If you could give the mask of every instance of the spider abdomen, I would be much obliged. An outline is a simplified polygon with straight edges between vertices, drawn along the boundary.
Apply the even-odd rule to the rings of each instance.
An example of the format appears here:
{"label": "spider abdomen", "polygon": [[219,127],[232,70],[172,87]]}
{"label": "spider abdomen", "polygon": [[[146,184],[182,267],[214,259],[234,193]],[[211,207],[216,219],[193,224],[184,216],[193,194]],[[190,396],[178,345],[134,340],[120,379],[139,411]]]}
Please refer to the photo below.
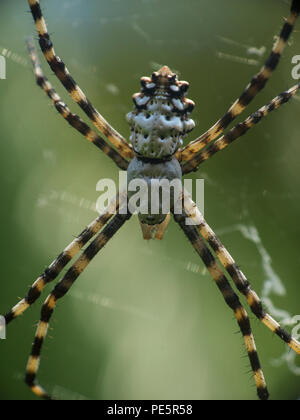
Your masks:
{"label": "spider abdomen", "polygon": [[128,197],[130,201],[138,191],[138,200],[134,200],[133,204],[137,204],[138,208],[130,209],[137,212],[141,223],[149,225],[156,225],[162,223],[181,195],[182,191],[182,172],[181,167],[177,159],[173,158],[164,162],[154,163],[147,162],[141,158],[136,157],[130,162],[127,173],[128,189]]}
{"label": "spider abdomen", "polygon": [[153,159],[166,159],[175,154],[179,147],[182,146],[184,137],[194,128],[195,124],[190,115],[194,107],[194,102],[186,98],[186,93],[189,86],[187,82],[178,81],[176,76],[165,66],[159,72],[153,73],[152,78],[141,78],[142,90],[133,96],[133,100],[136,108],[126,116],[131,128],[131,133],[130,140],[136,153],[140,156]]}

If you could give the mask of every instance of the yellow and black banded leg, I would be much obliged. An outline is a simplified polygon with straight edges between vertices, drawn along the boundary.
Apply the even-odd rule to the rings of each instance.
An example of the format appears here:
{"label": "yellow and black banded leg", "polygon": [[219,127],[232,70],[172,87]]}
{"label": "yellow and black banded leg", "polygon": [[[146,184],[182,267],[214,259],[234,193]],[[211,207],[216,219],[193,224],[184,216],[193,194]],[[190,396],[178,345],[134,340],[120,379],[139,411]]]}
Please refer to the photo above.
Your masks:
{"label": "yellow and black banded leg", "polygon": [[189,161],[193,156],[218,137],[238,115],[240,115],[260,91],[264,88],[272,73],[277,67],[285,47],[287,44],[296,22],[297,18],[300,13],[300,0],[293,0],[289,17],[286,20],[280,35],[275,44],[270,55],[265,64],[257,75],[252,80],[238,100],[234,103],[226,113],[217,123],[201,136],[187,145],[187,146],[177,153],[177,157],[179,161]]}
{"label": "yellow and black banded leg", "polygon": [[39,0],[28,0],[29,5],[34,19],[39,38],[39,43],[42,51],[48,63],[53,71],[74,100],[86,114],[101,133],[107,137],[111,143],[115,146],[122,156],[124,158],[134,158],[134,153],[132,147],[126,141],[101,115],[92,105],[70,74],[64,63],[55,53],[51,39],[47,29],[46,23],[42,13]]}
{"label": "yellow and black banded leg", "polygon": [[38,325],[30,357],[27,365],[26,374],[26,383],[37,396],[46,399],[51,399],[51,396],[38,384],[36,379],[39,367],[42,347],[47,334],[50,320],[58,301],[65,296],[79,276],[86,268],[91,261],[124,224],[131,216],[129,213],[124,215],[118,214],[109,222],[103,230],[89,246],[85,250],[79,258],[68,271],[61,281],[56,286],[45,302],[42,308],[40,321]]}
{"label": "yellow and black banded leg", "polygon": [[113,160],[120,169],[127,170],[129,163],[101,137],[84,122],[80,118],[78,115],[72,113],[66,104],[61,99],[49,81],[44,75],[37,54],[37,52],[32,39],[28,39],[27,42],[28,51],[33,65],[36,82],[43,90],[52,101],[56,109],[63,118],[74,128],[83,135],[86,139],[92,143]]}
{"label": "yellow and black banded leg", "polygon": [[54,281],[66,266],[79,252],[100,230],[111,218],[118,210],[120,205],[124,203],[126,199],[126,195],[123,191],[121,195],[116,197],[110,204],[103,214],[96,218],[81,234],[77,236],[53,262],[35,282],[30,289],[26,297],[10,310],[5,316],[6,325],[7,325],[22,314],[39,298],[44,289],[50,282]]}
{"label": "yellow and black banded leg", "polygon": [[245,310],[241,304],[238,297],[234,292],[228,280],[217,263],[214,257],[204,242],[195,226],[186,224],[188,217],[184,212],[182,215],[173,215],[176,221],[184,232],[190,242],[203,261],[209,272],[222,294],[227,304],[233,311],[243,336],[253,373],[258,395],[260,399],[267,400],[269,396],[266,383],[257,352],[254,338],[252,332],[249,318]]}
{"label": "yellow and black banded leg", "polygon": [[298,354],[300,355],[300,343],[281,327],[279,323],[266,313],[264,309],[261,301],[256,292],[252,288],[249,282],[232,257],[221,242],[207,223],[194,202],[193,202],[188,193],[184,193],[184,204],[185,212],[194,223],[199,232],[209,245],[222,265],[231,277],[240,293],[242,293],[246,298],[251,310],[258,319]]}
{"label": "yellow and black banded leg", "polygon": [[224,149],[231,144],[231,143],[247,133],[250,129],[260,122],[263,118],[269,115],[270,113],[289,101],[298,91],[300,87],[300,82],[298,84],[274,98],[274,99],[247,118],[244,122],[240,123],[234,127],[227,133],[214,142],[207,146],[207,148],[198,153],[189,161],[181,165],[183,174],[187,174],[193,171],[197,171],[200,164],[211,158],[216,153]]}

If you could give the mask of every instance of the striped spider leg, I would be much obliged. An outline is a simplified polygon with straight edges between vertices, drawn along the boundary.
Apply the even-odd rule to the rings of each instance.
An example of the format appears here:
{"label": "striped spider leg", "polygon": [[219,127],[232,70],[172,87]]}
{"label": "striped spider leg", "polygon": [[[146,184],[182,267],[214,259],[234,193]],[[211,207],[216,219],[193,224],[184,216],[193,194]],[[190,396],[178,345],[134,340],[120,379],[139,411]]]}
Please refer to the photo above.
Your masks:
{"label": "striped spider leg", "polygon": [[34,283],[29,290],[25,298],[23,299],[6,314],[5,317],[6,324],[8,324],[15,319],[24,313],[29,307],[33,305],[40,296],[47,285],[55,280],[67,265],[80,251],[107,223],[119,209],[120,205],[123,206],[127,197],[127,192],[122,190],[117,197],[113,199],[105,211],[92,222],[86,229],[71,242],[65,249],[52,263]]}
{"label": "striped spider leg", "polygon": [[228,126],[238,116],[242,113],[259,92],[263,89],[270,78],[273,72],[277,67],[285,47],[287,44],[295,25],[297,19],[300,13],[300,0],[293,0],[289,17],[287,18],[280,35],[275,44],[270,55],[265,64],[257,75],[253,77],[253,78],[243,93],[234,103],[220,120],[206,132],[198,138],[190,143],[185,147],[177,152],[177,156],[178,160],[188,162],[205,147],[216,139]]}
{"label": "striped spider leg", "polygon": [[[298,91],[299,85],[280,95],[245,121],[234,128],[226,135],[216,140],[221,133],[246,107],[258,92],[263,88],[275,69],[300,11],[300,0],[293,0],[291,14],[287,21],[267,63],[254,79],[240,98],[220,121],[201,138],[179,151],[185,137],[195,126],[190,116],[195,104],[186,98],[188,83],[177,79],[176,75],[166,66],[153,73],[151,78],[141,78],[142,90],[133,96],[134,110],[126,116],[132,130],[130,138],[132,146],[118,133],[113,129],[92,105],[71,76],[65,65],[55,53],[38,0],[28,0],[39,37],[40,46],[45,57],[51,68],[72,97],[88,116],[96,127],[110,142],[115,150],[65,105],[42,72],[33,44],[30,41],[28,45],[37,83],[52,101],[56,109],[67,122],[110,157],[121,169],[127,169],[128,185],[130,181],[143,180],[148,186],[154,180],[182,181],[182,173],[187,173],[198,167],[199,161],[205,160],[243,134],[270,112],[289,100]],[[123,206],[130,197],[125,191],[118,196],[103,214],[93,221],[59,256],[35,282],[24,299],[11,310],[5,317],[7,323],[18,317],[39,298],[46,285],[56,279],[68,263],[72,261],[88,242],[92,241],[56,285],[42,306],[41,316],[26,371],[26,383],[36,395],[46,399],[53,398],[37,383],[37,376],[43,344],[47,334],[50,321],[58,300],[64,297],[92,260],[132,215],[131,209],[124,212]],[[259,360],[248,316],[228,280],[227,274],[232,278],[239,291],[245,295],[251,309],[262,322],[299,354],[300,344],[281,328],[279,324],[264,312],[261,302],[245,277],[193,204],[183,192],[184,211],[174,217],[204,262],[220,290],[227,304],[233,310],[243,336],[250,360],[259,397],[267,400],[268,394],[266,384]],[[162,239],[170,219],[169,210],[161,211],[163,202],[159,201],[159,213],[154,212],[148,206],[146,213],[138,212],[144,239]],[[171,208],[176,202],[174,193],[171,199]],[[194,225],[187,225],[186,220],[191,220]],[[180,183],[179,193],[183,189]],[[202,147],[208,146],[203,152]]]}
{"label": "striped spider leg", "polygon": [[244,122],[238,124],[224,135],[214,142],[210,143],[205,149],[201,151],[191,158],[188,162],[181,164],[183,175],[187,174],[193,171],[197,171],[201,163],[202,163],[211,158],[216,153],[224,149],[236,140],[245,134],[265,117],[269,115],[270,113],[286,103],[297,93],[300,87],[300,82],[298,84],[274,98],[274,99],[247,118]]}
{"label": "striped spider leg", "polygon": [[[217,285],[224,297],[226,302],[234,312],[244,338],[254,376],[259,398],[264,399],[268,399],[268,391],[257,353],[255,344],[248,316],[241,304],[238,297],[234,292],[220,265],[225,269],[237,288],[239,292],[245,296],[252,312],[262,323],[293,349],[296,353],[300,355],[300,343],[281,327],[280,324],[264,311],[262,304],[256,292],[252,289],[250,284],[229,253],[206,222],[203,216],[189,195],[184,190],[183,195],[183,202],[184,212],[180,215],[174,215],[175,220],[180,226],[200,257],[201,257],[211,276]],[[187,220],[193,223],[186,223]],[[211,251],[216,255],[216,259]]]}
{"label": "striped spider leg", "polygon": [[55,287],[44,303],[41,312],[41,317],[37,328],[35,337],[26,370],[26,382],[34,394],[46,400],[51,400],[52,396],[39,385],[37,381],[37,375],[40,363],[40,357],[43,344],[48,332],[49,324],[58,300],[62,299],[68,292],[78,278],[92,260],[99,252],[118,231],[131,216],[129,212],[121,215],[121,210],[105,227],[88,247],[84,251],[78,259],[67,272],[63,278]]}
{"label": "striped spider leg", "polygon": [[184,211],[181,215],[175,214],[174,218],[181,228],[196,251],[203,261],[209,272],[222,294],[228,306],[233,310],[240,329],[242,333],[253,372],[258,395],[260,399],[265,400],[269,399],[269,395],[264,377],[256,349],[255,341],[253,336],[248,315],[246,311],[243,307],[238,297],[234,292],[228,280],[217,263],[214,257],[198,232],[197,227],[186,223],[189,217]]}
{"label": "striped spider leg", "polygon": [[36,28],[39,38],[39,43],[42,51],[50,67],[74,100],[81,108],[91,120],[95,126],[116,148],[123,158],[134,158],[134,152],[130,144],[112,127],[108,123],[94,107],[72,77],[62,60],[57,56],[54,50],[53,45],[48,32],[46,23],[42,13],[39,0],[28,0],[29,5],[35,22]]}
{"label": "striped spider leg", "polygon": [[258,319],[274,333],[278,336],[298,354],[300,355],[300,343],[296,340],[277,323],[269,314],[265,313],[261,301],[255,291],[253,291],[249,282],[243,273],[239,268],[232,257],[207,223],[196,205],[188,194],[184,191],[184,204],[185,212],[194,223],[196,225],[199,232],[215,253],[218,259],[233,280],[237,288],[246,298],[251,310]]}
{"label": "striped spider leg", "polygon": [[84,122],[82,121],[78,115],[72,113],[66,104],[62,101],[60,97],[54,89],[48,79],[45,77],[38,58],[36,49],[32,39],[28,39],[27,42],[28,51],[33,65],[34,73],[37,83],[52,101],[57,111],[70,125],[83,135],[86,139],[92,143],[113,160],[118,167],[123,170],[127,170],[128,166],[128,161],[123,158],[120,153],[115,150],[100,136]]}

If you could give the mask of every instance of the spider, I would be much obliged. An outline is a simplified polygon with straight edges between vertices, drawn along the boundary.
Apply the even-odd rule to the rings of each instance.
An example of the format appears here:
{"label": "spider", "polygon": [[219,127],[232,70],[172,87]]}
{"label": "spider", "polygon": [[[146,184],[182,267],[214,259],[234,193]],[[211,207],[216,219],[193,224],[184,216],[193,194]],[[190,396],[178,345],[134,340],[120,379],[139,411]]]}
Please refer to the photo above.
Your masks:
{"label": "spider", "polygon": [[[293,30],[300,11],[300,0],[292,0],[290,13],[265,65],[253,78],[242,94],[233,104],[221,119],[206,132],[183,148],[182,141],[195,126],[190,116],[195,104],[186,97],[189,83],[178,80],[176,75],[166,66],[141,80],[142,90],[133,96],[134,110],[126,116],[131,128],[130,144],[96,110],[71,76],[64,63],[55,53],[40,6],[39,0],[28,0],[39,38],[40,47],[50,67],[75,102],[79,105],[106,140],[73,113],[61,99],[43,73],[33,42],[27,41],[37,83],[46,93],[61,116],[87,139],[113,160],[118,167],[127,171],[129,178],[146,180],[166,178],[182,180],[182,176],[198,170],[199,165],[243,135],[271,112],[289,101],[300,88],[300,83],[279,95],[246,119],[224,134],[224,130],[245,110],[248,105],[265,86],[279,62],[280,58]],[[172,208],[171,213],[147,214],[138,214],[144,239],[162,239],[172,215],[200,257],[223,296],[227,305],[232,309],[245,342],[259,398],[265,401],[269,396],[247,313],[230,283],[230,278],[239,292],[244,295],[251,310],[260,321],[300,355],[300,344],[273,319],[264,309],[260,299],[239,267],[208,224],[186,191],[182,189],[182,213],[176,214]],[[51,395],[38,384],[37,377],[42,347],[47,334],[50,320],[58,301],[64,297],[91,261],[133,214],[121,211],[128,200],[127,193],[120,192],[107,209],[76,237],[34,283],[25,297],[4,316],[7,325],[36,302],[47,285],[55,280],[66,266],[88,244],[86,248],[55,287],[42,306],[41,314],[26,372],[26,383],[36,395],[45,399],[52,399]]]}

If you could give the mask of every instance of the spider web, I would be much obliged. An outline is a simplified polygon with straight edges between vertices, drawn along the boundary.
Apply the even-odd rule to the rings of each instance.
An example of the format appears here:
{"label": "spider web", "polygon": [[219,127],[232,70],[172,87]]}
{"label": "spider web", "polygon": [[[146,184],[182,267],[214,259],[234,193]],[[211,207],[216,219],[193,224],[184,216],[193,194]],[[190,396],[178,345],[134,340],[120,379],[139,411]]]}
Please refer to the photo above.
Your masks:
{"label": "spider web", "polygon": [[[193,114],[198,127],[188,140],[196,137],[220,117],[260,67],[269,52],[273,35],[279,32],[283,16],[287,15],[289,0],[274,1],[220,0],[213,6],[209,0],[198,1],[190,0],[185,8],[182,2],[149,0],[123,2],[119,0],[62,1],[42,2],[57,50],[65,60],[71,73],[109,122],[123,134],[129,134],[124,115],[132,108],[130,96],[139,89],[138,79],[167,64],[183,78],[191,82],[189,97],[198,104]],[[205,179],[205,204],[206,218],[254,285],[269,313],[290,331],[298,324],[298,264],[300,192],[298,162],[298,119],[300,105],[298,96],[292,103],[264,122],[243,139],[205,164],[194,177]],[[7,58],[8,78],[2,93],[20,118],[19,126],[15,125],[13,113],[4,108],[0,119],[5,137],[12,140],[4,145],[3,156],[15,157],[14,165],[18,168],[18,177],[8,179],[12,168],[3,160],[3,188],[11,191],[7,199],[14,211],[4,216],[17,226],[13,232],[24,246],[31,243],[26,258],[19,255],[19,268],[14,277],[28,279],[37,270],[66,245],[67,239],[95,216],[96,184],[100,177],[117,178],[114,167],[66,128],[42,94],[30,84],[30,65],[20,41],[32,28],[31,16],[20,26],[18,34],[13,34],[8,25],[20,11],[19,1],[3,6],[3,35],[0,41],[0,53]],[[124,239],[120,234],[119,242],[122,252],[128,246],[131,256],[118,255],[124,267],[133,254],[136,265],[135,275],[157,288],[160,284],[138,266],[158,265],[167,281],[159,291],[169,304],[165,325],[159,299],[156,307],[142,299],[143,291],[134,299],[122,289],[122,282],[116,282],[116,290],[106,285],[99,287],[98,271],[102,270],[101,262],[87,273],[85,284],[71,290],[69,307],[79,325],[85,325],[76,310],[78,306],[91,309],[94,319],[110,312],[113,326],[119,331],[115,319],[128,318],[133,326],[149,324],[159,332],[155,336],[165,343],[171,319],[185,313],[186,302],[180,303],[184,280],[207,311],[202,294],[211,292],[201,284],[209,277],[202,264],[184,241],[174,226],[170,226],[163,244],[142,244],[138,223],[130,225]],[[267,88],[244,113],[245,117],[282,91],[295,83],[291,78],[291,57],[297,54],[300,36],[297,32],[283,58],[279,72],[275,74]],[[277,356],[268,356],[273,367],[289,368],[292,376],[300,376],[300,368],[294,353],[280,348]],[[104,389],[114,368],[108,356],[107,368],[95,368],[94,389]],[[55,384],[55,393],[70,399],[86,399],[84,391],[69,390],[67,385]],[[103,269],[107,277],[119,277],[110,267],[119,249],[117,237]],[[194,312],[188,320],[196,329],[185,336],[187,340],[199,333],[199,326],[190,320],[199,315],[194,306]],[[124,334],[130,330],[126,323],[119,346],[125,353],[128,345]],[[105,340],[112,340],[110,350],[117,355],[119,343],[103,332]],[[16,103],[21,93],[27,100],[28,110]],[[128,271],[124,268],[126,279],[132,288],[138,288]],[[207,331],[205,315],[201,312],[201,331]],[[65,99],[74,111],[78,111],[66,94]],[[54,127],[50,134],[45,134],[45,124]],[[195,367],[187,363],[186,370],[192,375]],[[133,246],[127,243],[130,229],[137,232],[130,235]],[[21,370],[16,369],[14,380],[20,380]],[[20,286],[12,291],[13,296],[22,293]],[[209,385],[209,374],[203,369],[203,376]],[[206,297],[214,302],[216,290]],[[177,390],[170,378],[170,386],[176,395]],[[200,277],[201,296],[196,295]],[[54,77],[49,76],[52,83],[59,87]],[[94,339],[86,333],[88,342]],[[224,393],[227,382],[224,373]],[[155,396],[155,391],[150,389],[150,395]],[[60,317],[65,313],[62,305]],[[217,322],[208,328],[216,328]],[[53,377],[48,383],[56,383]],[[58,232],[54,239],[52,231]],[[151,276],[160,276],[158,271]],[[182,343],[182,352],[187,350]]]}

